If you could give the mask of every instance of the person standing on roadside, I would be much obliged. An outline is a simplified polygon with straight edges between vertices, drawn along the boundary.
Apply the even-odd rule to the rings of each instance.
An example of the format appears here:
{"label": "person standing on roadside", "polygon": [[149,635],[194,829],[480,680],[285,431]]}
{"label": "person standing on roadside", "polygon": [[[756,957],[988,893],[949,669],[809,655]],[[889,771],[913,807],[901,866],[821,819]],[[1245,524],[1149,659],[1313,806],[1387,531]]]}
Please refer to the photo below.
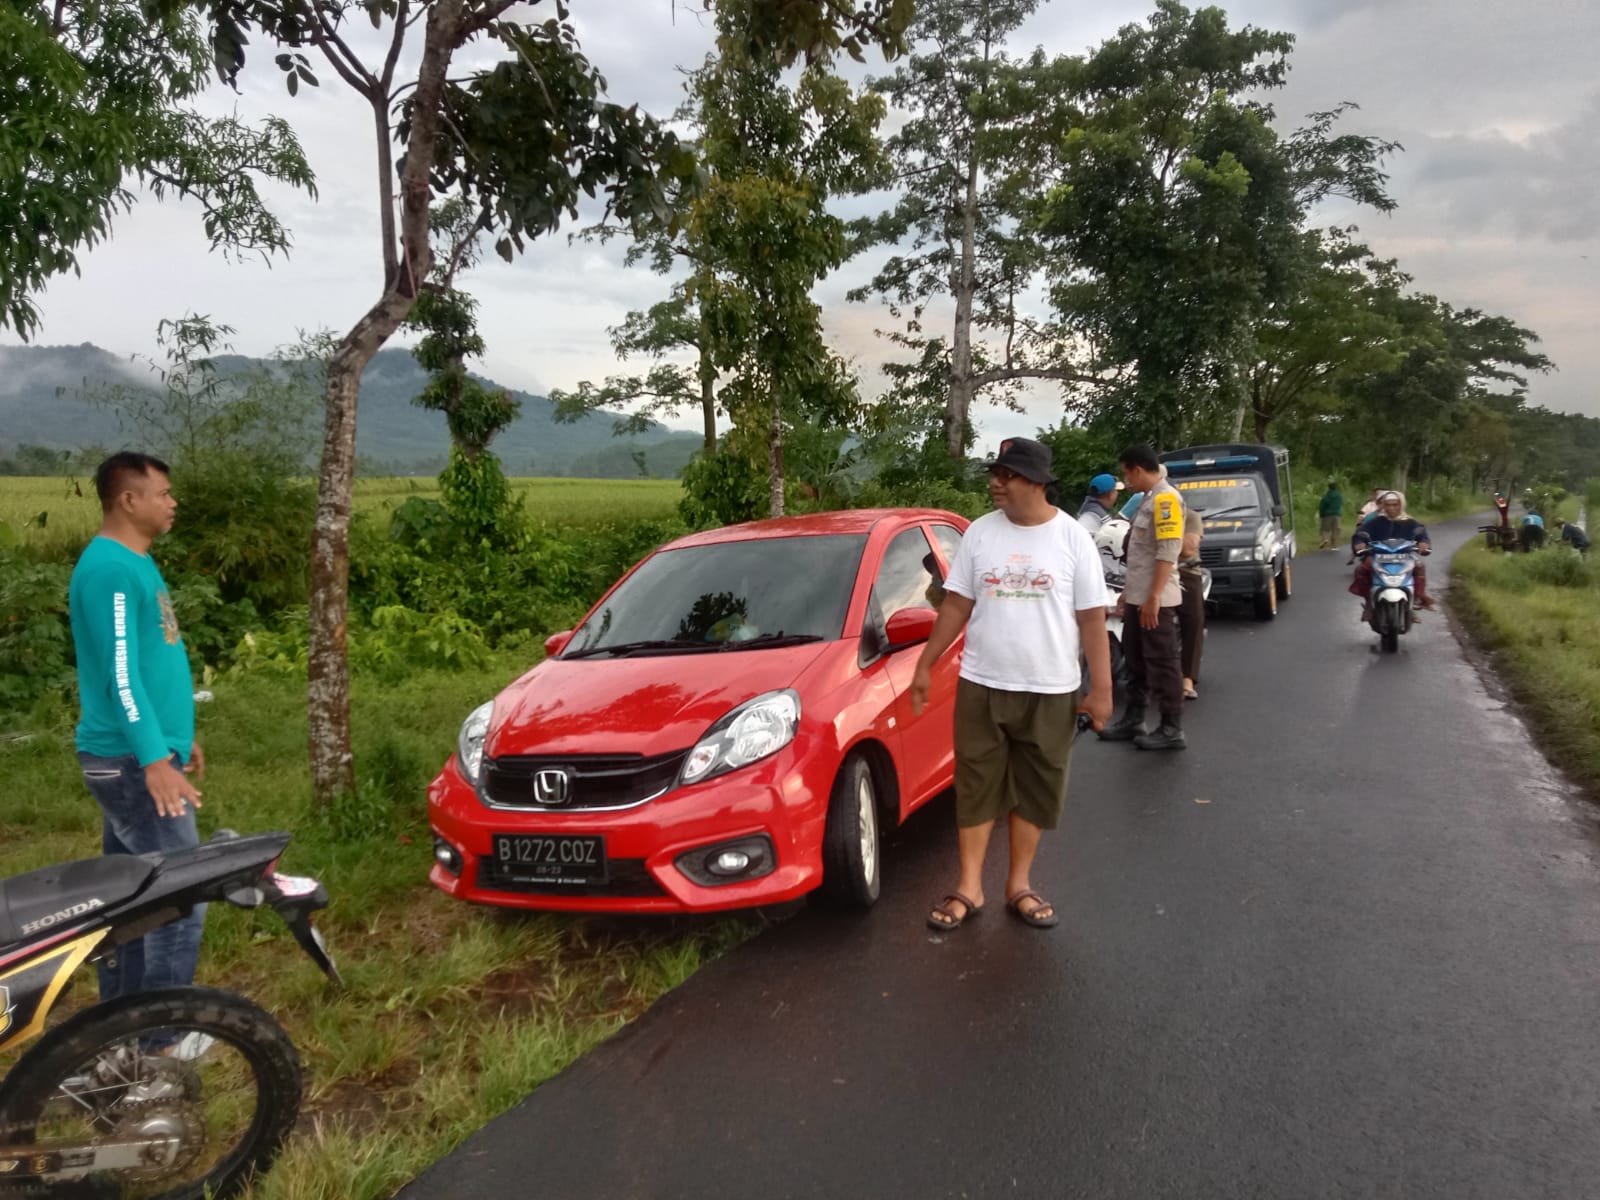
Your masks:
{"label": "person standing on roadside", "polygon": [[[984,909],[983,864],[994,826],[1004,816],[1009,832],[1010,864],[1005,891],[1008,910],[1034,929],[1058,925],[1057,909],[1034,889],[1030,872],[1043,832],[1057,826],[1064,806],[1077,713],[1086,713],[1097,730],[1109,719],[1112,705],[1106,591],[1099,557],[1089,533],[1045,498],[1052,479],[1050,449],[1029,438],[1002,441],[1000,454],[986,465],[994,511],[979,518],[965,532],[946,579],[944,603],[914,672],[910,692],[913,715],[920,715],[928,701],[933,665],[966,630],[954,715],[955,782],[959,865],[959,884],[933,907],[926,924],[937,930],[953,930]],[[1088,665],[1092,689],[1080,704],[1080,650]]]}
{"label": "person standing on roadside", "polygon": [[1342,538],[1342,516],[1344,500],[1335,480],[1329,478],[1326,490],[1319,503],[1319,516],[1321,520],[1321,531],[1320,550],[1335,549]]}
{"label": "person standing on roadside", "polygon": [[1118,495],[1124,485],[1107,472],[1095,476],[1090,480],[1086,497],[1077,514],[1077,520],[1092,538],[1112,515],[1116,506]]}
{"label": "person standing on roadside", "polygon": [[[149,455],[125,451],[106,458],[95,474],[104,522],[75,565],[69,588],[70,623],[76,654],[81,713],[75,739],[86,784],[102,810],[103,852],[108,855],[165,852],[199,845],[195,814],[201,795],[186,773],[203,780],[205,757],[195,737],[195,711],[189,663],[169,592],[149,552],[153,541],[172,527],[176,509],[166,464]],[[189,984],[195,975],[206,907],[198,904],[190,914],[117,948],[114,959],[98,967],[102,1000],[152,988]]]}
{"label": "person standing on roadside", "polygon": [[[1131,741],[1140,749],[1175,750],[1187,747],[1182,727],[1183,692],[1178,611],[1183,597],[1176,566],[1181,553],[1185,521],[1183,500],[1166,478],[1154,448],[1138,444],[1124,450],[1119,459],[1128,486],[1146,493],[1133,518],[1128,542],[1126,579],[1122,599],[1124,607],[1123,647],[1129,675],[1127,707],[1118,722],[1098,732],[1101,740]],[[1161,721],[1154,732],[1145,732],[1147,707],[1154,699]]]}
{"label": "person standing on roadside", "polygon": [[1180,582],[1181,600],[1179,615],[1183,693],[1185,701],[1198,699],[1197,684],[1205,632],[1205,576],[1200,561],[1200,545],[1203,534],[1203,519],[1198,510],[1186,507],[1183,539],[1177,568]]}

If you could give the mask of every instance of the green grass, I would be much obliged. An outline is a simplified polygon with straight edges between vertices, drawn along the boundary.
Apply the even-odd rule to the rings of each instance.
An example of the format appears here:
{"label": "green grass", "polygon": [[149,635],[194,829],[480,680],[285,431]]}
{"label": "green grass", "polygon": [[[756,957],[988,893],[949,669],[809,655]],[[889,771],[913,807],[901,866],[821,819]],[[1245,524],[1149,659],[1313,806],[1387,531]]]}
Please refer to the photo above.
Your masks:
{"label": "green grass", "polygon": [[1555,760],[1568,770],[1595,796],[1600,799],[1600,573],[1595,563],[1566,548],[1554,547],[1528,555],[1495,553],[1476,538],[1457,553],[1452,562],[1452,601],[1479,643],[1493,652],[1511,690],[1533,717],[1532,727]]}
{"label": "green grass", "polygon": [[[515,491],[524,497],[529,513],[553,526],[586,527],[604,523],[625,523],[674,517],[682,489],[678,480],[603,480],[560,478],[517,478],[510,481]],[[0,477],[0,544],[12,537],[41,550],[57,548],[64,552],[88,539],[100,525],[100,512],[90,479],[62,477]],[[388,512],[411,496],[436,497],[439,489],[434,477],[358,478],[355,491],[356,512]]]}
{"label": "green grass", "polygon": [[[283,1020],[301,1051],[308,1073],[306,1112],[281,1161],[252,1193],[259,1200],[333,1200],[385,1197],[465,1137],[625,1024],[704,963],[736,945],[758,926],[749,916],[675,921],[607,920],[476,908],[447,898],[425,882],[432,855],[423,799],[426,782],[450,753],[461,718],[530,663],[503,653],[480,673],[416,673],[398,683],[356,678],[352,695],[358,794],[332,819],[312,811],[307,777],[304,678],[226,673],[211,685],[217,699],[199,709],[200,735],[209,757],[200,822],[203,836],[222,826],[249,833],[282,828],[296,833],[282,869],[320,877],[333,901],[321,918],[348,986],[328,987],[272,914],[211,906],[198,982],[244,993]],[[62,710],[29,738],[0,742],[0,772],[8,791],[0,816],[0,877],[98,852],[98,813],[75,766],[69,713]],[[58,1015],[93,999],[93,980],[85,971]]]}

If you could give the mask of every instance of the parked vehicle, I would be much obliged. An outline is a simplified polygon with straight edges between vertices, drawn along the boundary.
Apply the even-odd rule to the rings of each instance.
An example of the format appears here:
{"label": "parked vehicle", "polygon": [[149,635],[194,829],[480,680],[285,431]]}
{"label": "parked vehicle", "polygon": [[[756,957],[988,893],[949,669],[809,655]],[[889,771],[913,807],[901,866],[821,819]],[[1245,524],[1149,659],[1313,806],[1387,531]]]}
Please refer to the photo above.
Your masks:
{"label": "parked vehicle", "polygon": [[[272,1162],[298,1115],[302,1084],[298,1055],[288,1035],[272,1016],[237,994],[200,987],[173,987],[126,995],[85,1008],[49,1031],[24,1053],[0,1083],[0,1197],[47,1194],[124,1195],[189,1200],[232,1195]],[[276,874],[275,864],[291,838],[283,832],[241,838],[224,832],[196,849],[162,855],[113,855],[62,864],[0,881],[0,1054],[42,1034],[49,1014],[80,965],[115,954],[119,946],[169,922],[199,903],[225,901],[247,909],[267,905],[278,911],[301,946],[331,979],[338,974],[310,917],[328,901],[317,881]]]}
{"label": "parked vehicle", "polygon": [[1291,504],[1292,488],[1288,450],[1273,445],[1223,444],[1181,448],[1159,456],[1185,503],[1203,515],[1202,563],[1212,574],[1210,599],[1249,601],[1258,620],[1270,620],[1276,617],[1279,603],[1292,595],[1292,561],[1298,551]]}
{"label": "parked vehicle", "polygon": [[937,664],[929,709],[913,718],[908,697],[913,669],[934,622],[944,576],[968,521],[956,514],[933,510],[856,510],[758,522],[690,535],[655,551],[624,576],[575,628],[546,640],[547,658],[466,718],[454,753],[429,788],[428,808],[436,852],[430,880],[460,900],[522,908],[665,913],[727,909],[788,901],[818,889],[845,905],[870,906],[880,890],[880,832],[952,784],[952,722],[960,643]]}
{"label": "parked vehicle", "polygon": [[1372,543],[1363,550],[1373,564],[1372,583],[1368,603],[1369,625],[1379,636],[1379,647],[1384,654],[1397,652],[1399,638],[1411,629],[1415,607],[1415,571],[1420,551],[1417,542],[1401,539]]}

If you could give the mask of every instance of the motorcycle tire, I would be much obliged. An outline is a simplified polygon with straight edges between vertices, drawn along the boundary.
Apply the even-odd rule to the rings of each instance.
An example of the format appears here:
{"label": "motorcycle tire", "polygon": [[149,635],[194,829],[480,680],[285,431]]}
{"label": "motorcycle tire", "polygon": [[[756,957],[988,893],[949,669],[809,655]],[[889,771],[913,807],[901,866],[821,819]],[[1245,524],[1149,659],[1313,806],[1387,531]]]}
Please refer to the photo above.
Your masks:
{"label": "motorcycle tire", "polygon": [[1380,641],[1381,651],[1386,654],[1392,654],[1397,653],[1398,647],[1399,634],[1392,630],[1385,630],[1380,635]]}
{"label": "motorcycle tire", "polygon": [[[181,1180],[165,1191],[166,1181],[141,1178],[138,1193],[153,1200],[201,1200],[232,1196],[272,1163],[297,1119],[302,1092],[302,1076],[298,1053],[284,1028],[267,1012],[235,993],[196,987],[176,987],[128,995],[84,1009],[51,1031],[23,1055],[0,1085],[0,1130],[9,1130],[0,1145],[31,1145],[32,1127],[69,1078],[101,1054],[143,1035],[171,1029],[204,1033],[236,1052],[250,1068],[254,1105],[246,1128],[235,1144],[197,1178]],[[8,1194],[0,1182],[0,1198]]]}

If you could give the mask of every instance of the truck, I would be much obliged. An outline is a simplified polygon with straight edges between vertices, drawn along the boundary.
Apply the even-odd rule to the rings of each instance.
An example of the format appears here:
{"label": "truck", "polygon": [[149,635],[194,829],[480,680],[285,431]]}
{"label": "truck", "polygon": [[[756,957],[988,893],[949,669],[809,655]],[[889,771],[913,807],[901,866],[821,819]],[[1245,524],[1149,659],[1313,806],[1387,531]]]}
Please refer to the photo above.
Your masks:
{"label": "truck", "polygon": [[1201,564],[1211,572],[1210,600],[1249,602],[1258,620],[1274,620],[1280,603],[1292,594],[1292,562],[1297,550],[1292,503],[1292,481],[1287,448],[1273,445],[1231,443],[1185,447],[1159,455],[1172,483],[1188,506],[1202,515]]}

